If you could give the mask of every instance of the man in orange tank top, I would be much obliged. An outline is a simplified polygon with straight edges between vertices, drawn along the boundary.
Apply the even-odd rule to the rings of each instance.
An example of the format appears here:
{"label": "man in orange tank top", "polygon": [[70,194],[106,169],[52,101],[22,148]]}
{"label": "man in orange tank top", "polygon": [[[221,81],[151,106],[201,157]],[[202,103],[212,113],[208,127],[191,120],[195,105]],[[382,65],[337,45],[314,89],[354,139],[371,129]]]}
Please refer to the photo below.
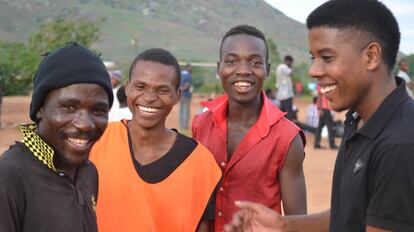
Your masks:
{"label": "man in orange tank top", "polygon": [[213,192],[221,176],[221,172],[212,155],[204,146],[177,131],[166,128],[165,122],[174,105],[178,103],[181,97],[180,82],[180,68],[176,59],[171,53],[163,49],[148,49],[137,56],[130,67],[129,76],[125,89],[128,106],[133,115],[132,120],[126,120],[110,123],[103,136],[94,146],[89,158],[96,164],[99,175],[99,196],[97,204],[97,212],[98,228],[100,232],[173,231],[177,232],[198,231],[208,231],[208,220],[214,219],[214,207]]}

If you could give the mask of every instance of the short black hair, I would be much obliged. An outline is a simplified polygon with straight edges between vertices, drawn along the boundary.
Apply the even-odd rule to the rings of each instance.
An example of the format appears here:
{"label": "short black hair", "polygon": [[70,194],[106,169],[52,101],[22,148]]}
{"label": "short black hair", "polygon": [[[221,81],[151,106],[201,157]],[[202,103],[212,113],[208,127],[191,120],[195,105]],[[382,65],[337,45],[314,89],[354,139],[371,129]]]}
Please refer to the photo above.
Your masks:
{"label": "short black hair", "polygon": [[382,3],[377,0],[330,0],[317,8],[308,16],[306,24],[309,30],[316,27],[324,27],[342,29],[353,29],[363,33],[362,35],[366,37],[362,43],[366,43],[367,46],[370,42],[378,42],[382,49],[382,58],[390,71],[395,64],[400,42],[400,33],[398,24],[392,12]]}
{"label": "short black hair", "polygon": [[144,51],[139,54],[138,55],[134,60],[131,65],[129,71],[129,75],[128,77],[130,81],[131,79],[132,71],[133,71],[138,61],[151,61],[174,67],[177,80],[176,86],[176,90],[178,90],[180,85],[181,79],[181,71],[180,66],[177,60],[172,53],[167,50],[160,48],[152,48]]}
{"label": "short black hair", "polygon": [[250,35],[261,39],[265,43],[266,51],[266,61],[268,64],[268,59],[269,55],[268,54],[269,52],[267,42],[265,36],[261,31],[254,27],[249,25],[239,25],[232,28],[228,31],[227,31],[222,39],[220,47],[220,60],[221,58],[222,47],[224,40],[230,36],[242,34]]}
{"label": "short black hair", "polygon": [[120,87],[119,87],[116,93],[116,96],[119,102],[122,106],[127,104],[127,97],[125,93],[125,86],[123,85]]}
{"label": "short black hair", "polygon": [[284,61],[288,61],[293,62],[294,60],[292,56],[288,55],[287,54],[284,58]]}

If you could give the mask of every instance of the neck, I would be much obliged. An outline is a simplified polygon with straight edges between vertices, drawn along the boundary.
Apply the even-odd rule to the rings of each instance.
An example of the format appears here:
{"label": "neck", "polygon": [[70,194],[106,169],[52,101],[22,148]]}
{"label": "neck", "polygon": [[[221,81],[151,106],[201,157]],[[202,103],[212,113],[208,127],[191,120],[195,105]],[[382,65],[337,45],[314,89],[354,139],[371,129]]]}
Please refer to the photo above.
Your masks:
{"label": "neck", "polygon": [[363,122],[367,122],[369,119],[376,111],[385,99],[391,92],[395,90],[396,86],[396,82],[391,73],[386,76],[381,77],[379,76],[374,76],[371,78],[378,78],[377,81],[373,81],[373,84],[367,94],[363,102],[356,107],[355,110],[359,115],[363,121]]}
{"label": "neck", "polygon": [[263,102],[261,95],[259,95],[255,100],[249,103],[245,104],[241,104],[235,101],[232,101],[229,97],[228,110],[228,120],[234,122],[238,122],[243,124],[246,123],[255,123],[258,119],[259,118]]}
{"label": "neck", "polygon": [[131,140],[132,140],[134,145],[149,146],[154,146],[160,143],[161,140],[169,135],[174,132],[169,129],[166,128],[165,125],[148,129],[140,127],[139,125],[132,120],[128,122],[128,128],[130,132]]}

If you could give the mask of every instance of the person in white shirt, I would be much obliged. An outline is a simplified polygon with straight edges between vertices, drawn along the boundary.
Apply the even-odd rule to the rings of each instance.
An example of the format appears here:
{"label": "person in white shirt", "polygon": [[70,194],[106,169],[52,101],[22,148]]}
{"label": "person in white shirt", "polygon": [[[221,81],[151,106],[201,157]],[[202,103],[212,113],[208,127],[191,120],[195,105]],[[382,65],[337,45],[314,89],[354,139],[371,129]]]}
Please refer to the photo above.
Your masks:
{"label": "person in white shirt", "polygon": [[119,103],[119,107],[117,108],[112,108],[108,115],[108,121],[119,121],[123,119],[125,119],[129,120],[132,118],[132,114],[130,110],[127,105],[127,97],[125,93],[125,86],[120,86],[122,87],[119,87],[115,95]]}
{"label": "person in white shirt", "polygon": [[402,78],[405,80],[406,84],[406,88],[408,93],[411,98],[414,98],[413,94],[414,84],[408,74],[408,64],[406,60],[405,59],[401,59],[398,63],[399,67],[399,71],[397,75],[397,76]]}
{"label": "person in white shirt", "polygon": [[294,114],[292,107],[293,103],[293,98],[294,94],[293,89],[291,77],[292,71],[293,58],[289,55],[284,56],[284,62],[281,64],[277,66],[276,71],[277,77],[276,82],[276,86],[278,90],[277,93],[277,99],[280,101],[281,105],[280,109],[285,112],[287,112],[286,118],[291,119],[293,118]]}

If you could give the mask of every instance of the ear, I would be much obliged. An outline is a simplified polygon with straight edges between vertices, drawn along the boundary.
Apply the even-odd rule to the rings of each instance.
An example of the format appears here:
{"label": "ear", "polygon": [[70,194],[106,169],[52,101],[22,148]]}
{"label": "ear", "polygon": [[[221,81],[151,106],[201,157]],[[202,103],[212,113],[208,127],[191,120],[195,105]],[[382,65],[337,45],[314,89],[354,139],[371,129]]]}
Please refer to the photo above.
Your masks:
{"label": "ear", "polygon": [[40,121],[42,117],[42,108],[41,108],[37,111],[36,116],[36,118]]}
{"label": "ear", "polygon": [[219,71],[220,69],[220,60],[219,62],[218,60],[216,69],[217,75],[219,78],[220,79]]}
{"label": "ear", "polygon": [[271,64],[269,62],[266,66],[266,74],[265,79],[267,79],[270,73]]}
{"label": "ear", "polygon": [[382,49],[378,42],[372,42],[364,49],[364,53],[365,57],[366,65],[367,70],[372,71],[378,68],[378,67],[382,61]]}
{"label": "ear", "polygon": [[131,83],[129,79],[128,79],[125,84],[125,89],[124,87],[125,95],[128,96],[129,91],[130,87],[130,83]]}
{"label": "ear", "polygon": [[182,94],[182,92],[181,88],[179,88],[176,93],[176,99],[175,103],[176,105],[179,101],[180,102]]}

